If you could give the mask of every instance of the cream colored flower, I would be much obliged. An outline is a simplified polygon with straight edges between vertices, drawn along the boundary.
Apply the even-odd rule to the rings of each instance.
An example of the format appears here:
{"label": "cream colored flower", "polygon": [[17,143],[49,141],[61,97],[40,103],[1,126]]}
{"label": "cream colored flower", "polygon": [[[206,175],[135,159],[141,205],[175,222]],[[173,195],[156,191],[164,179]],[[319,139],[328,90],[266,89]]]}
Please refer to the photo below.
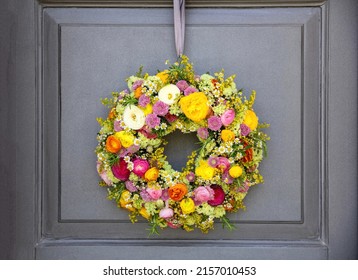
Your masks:
{"label": "cream colored flower", "polygon": [[144,126],[145,122],[145,115],[143,111],[141,109],[134,105],[128,105],[125,109],[123,115],[123,120],[126,126],[131,129],[138,130],[142,128]]}
{"label": "cream colored flower", "polygon": [[176,85],[170,84],[169,84],[160,89],[158,94],[159,100],[169,105],[173,104],[174,103],[176,98],[180,95],[180,90]]}

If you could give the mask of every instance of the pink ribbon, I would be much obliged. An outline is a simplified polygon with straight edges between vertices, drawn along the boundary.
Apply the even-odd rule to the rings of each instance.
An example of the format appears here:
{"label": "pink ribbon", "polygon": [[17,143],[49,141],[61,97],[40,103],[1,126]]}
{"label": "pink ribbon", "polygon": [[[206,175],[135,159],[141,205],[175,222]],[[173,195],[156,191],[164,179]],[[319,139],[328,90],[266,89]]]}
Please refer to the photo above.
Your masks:
{"label": "pink ribbon", "polygon": [[185,27],[185,0],[173,0],[174,14],[174,24],[175,38],[175,42],[176,50],[178,57],[183,54],[184,48]]}

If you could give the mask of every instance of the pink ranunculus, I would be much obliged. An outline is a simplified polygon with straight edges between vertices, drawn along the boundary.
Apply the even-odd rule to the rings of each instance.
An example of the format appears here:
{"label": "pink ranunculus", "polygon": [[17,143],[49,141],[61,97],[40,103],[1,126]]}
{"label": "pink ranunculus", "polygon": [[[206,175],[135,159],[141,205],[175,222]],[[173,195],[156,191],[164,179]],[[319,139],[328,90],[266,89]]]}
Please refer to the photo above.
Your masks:
{"label": "pink ranunculus", "polygon": [[129,169],[127,168],[127,164],[122,157],[119,161],[112,166],[112,172],[115,177],[122,181],[124,181],[128,180],[130,173]]}
{"label": "pink ranunculus", "polygon": [[194,192],[194,201],[199,203],[200,204],[209,200],[215,199],[214,198],[214,191],[212,188],[208,187],[201,186],[197,188],[196,188]]}
{"label": "pink ranunculus", "polygon": [[180,91],[184,92],[183,91],[190,86],[189,85],[185,80],[179,80],[176,84],[176,85],[180,90]]}
{"label": "pink ranunculus", "polygon": [[230,125],[233,121],[235,117],[235,111],[232,109],[230,109],[226,111],[222,114],[221,119],[221,121],[224,126],[226,126]]}
{"label": "pink ranunculus", "polygon": [[184,90],[184,95],[186,96],[192,94],[190,93],[198,92],[198,90],[194,87],[190,86]]}
{"label": "pink ranunculus", "polygon": [[247,136],[251,131],[249,127],[245,124],[240,124],[240,129],[242,137],[243,136]]}
{"label": "pink ranunculus", "polygon": [[228,170],[230,166],[230,164],[229,160],[225,157],[219,157],[218,156],[217,161],[218,159],[217,168],[221,169],[224,172]]}
{"label": "pink ranunculus", "polygon": [[114,122],[114,131],[118,132],[123,130],[123,127],[121,126],[121,122],[122,121],[116,120]]}
{"label": "pink ranunculus", "polygon": [[168,219],[172,217],[174,215],[174,211],[170,208],[164,208],[159,212],[159,216],[164,219]]}
{"label": "pink ranunculus", "polygon": [[223,202],[225,198],[225,193],[222,188],[222,187],[216,184],[214,184],[210,186],[213,190],[214,192],[214,198],[208,201],[207,203],[212,206],[214,206],[221,205]]}
{"label": "pink ranunculus", "polygon": [[208,128],[213,131],[219,131],[222,125],[222,123],[221,119],[217,116],[211,116],[208,120]]}
{"label": "pink ranunculus", "polygon": [[232,184],[234,182],[234,178],[230,176],[230,175],[228,171],[225,171],[222,176],[222,180],[227,184]]}
{"label": "pink ranunculus", "polygon": [[135,90],[143,84],[143,80],[137,80],[133,83],[132,88],[132,90]]}
{"label": "pink ranunculus", "polygon": [[162,189],[151,188],[147,188],[146,190],[149,195],[150,195],[153,200],[157,200],[161,197],[162,193]]}
{"label": "pink ranunculus", "polygon": [[159,116],[163,116],[167,114],[169,109],[169,105],[159,100],[159,101],[156,102],[153,106],[153,113]]}
{"label": "pink ranunculus", "polygon": [[249,189],[249,182],[247,181],[245,181],[243,185],[239,187],[238,192],[242,193],[246,193]]}
{"label": "pink ranunculus", "polygon": [[145,121],[145,122],[149,128],[155,128],[155,127],[160,125],[160,119],[157,115],[152,113],[152,114],[147,115]]}
{"label": "pink ranunculus", "polygon": [[145,173],[150,167],[150,166],[147,160],[142,159],[138,158],[133,161],[133,173],[140,177],[143,177]]}
{"label": "pink ranunculus", "polygon": [[169,197],[168,189],[164,189],[162,192],[162,194],[161,199],[165,201],[168,201]]}
{"label": "pink ranunculus", "polygon": [[154,133],[152,133],[150,128],[147,127],[149,126],[144,126],[143,128],[138,131],[146,137],[146,138],[151,139],[157,138],[157,135]]}
{"label": "pink ranunculus", "polygon": [[125,184],[126,188],[128,191],[133,192],[137,191],[137,188],[132,181],[126,181]]}
{"label": "pink ranunculus", "polygon": [[208,129],[204,127],[200,127],[197,131],[198,136],[202,139],[204,139],[204,140],[208,138],[209,134]]}
{"label": "pink ranunculus", "polygon": [[179,228],[180,226],[180,225],[172,223],[174,222],[167,221],[167,224],[170,228],[175,229]]}
{"label": "pink ranunculus", "polygon": [[105,182],[107,186],[112,186],[113,182],[109,179],[106,171],[102,171],[99,175],[100,175],[101,179]]}

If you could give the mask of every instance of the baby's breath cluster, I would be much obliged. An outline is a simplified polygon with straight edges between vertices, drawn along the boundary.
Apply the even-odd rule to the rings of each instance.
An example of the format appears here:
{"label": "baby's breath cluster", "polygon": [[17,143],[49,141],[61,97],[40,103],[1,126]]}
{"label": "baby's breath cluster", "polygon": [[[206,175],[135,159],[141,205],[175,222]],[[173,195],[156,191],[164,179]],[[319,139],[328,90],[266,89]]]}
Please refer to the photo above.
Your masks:
{"label": "baby's breath cluster", "polygon": [[[234,228],[226,214],[245,208],[243,201],[249,189],[263,180],[258,168],[260,163],[267,152],[266,143],[269,138],[261,129],[269,126],[260,123],[253,107],[257,92],[253,91],[248,99],[244,96],[242,90],[238,90],[234,81],[235,75],[225,78],[224,70],[214,74],[196,75],[188,57],[182,55],[179,60],[155,75],[143,74],[142,69],[135,75],[127,78],[128,88],[122,91],[112,93],[112,98],[102,98],[102,103],[110,108],[107,119],[98,119],[101,128],[97,136],[98,144],[96,149],[97,159],[97,170],[101,178],[100,185],[108,187],[108,198],[116,201],[117,205],[130,211],[130,220],[135,223],[140,215],[149,221],[151,233],[158,233],[158,228],[182,228],[188,232],[198,228],[205,233],[214,228],[215,220],[220,219],[223,225],[230,229]],[[201,146],[189,156],[185,167],[180,171],[174,170],[167,160],[164,151],[166,143],[164,137],[177,129],[184,133],[196,133]]]}

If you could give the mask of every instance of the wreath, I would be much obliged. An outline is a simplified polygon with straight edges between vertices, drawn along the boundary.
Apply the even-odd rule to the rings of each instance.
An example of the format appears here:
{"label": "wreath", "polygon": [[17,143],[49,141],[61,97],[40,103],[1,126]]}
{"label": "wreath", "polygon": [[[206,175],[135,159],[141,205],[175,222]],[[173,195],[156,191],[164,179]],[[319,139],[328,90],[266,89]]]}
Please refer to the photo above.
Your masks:
{"label": "wreath", "polygon": [[[204,233],[214,228],[214,220],[220,219],[224,227],[233,230],[234,226],[226,215],[244,208],[243,200],[251,187],[264,181],[257,168],[267,152],[266,142],[270,138],[260,130],[269,124],[259,124],[257,116],[253,109],[256,94],[254,90],[248,99],[243,94],[243,90],[237,88],[234,81],[235,75],[225,78],[224,69],[212,76],[208,74],[196,75],[188,58],[183,55],[166,69],[153,76],[142,72],[142,66],[137,74],[128,78],[128,88],[120,92],[112,92],[112,98],[102,98],[102,103],[110,108],[107,119],[97,118],[101,128],[97,136],[98,144],[96,148],[97,160],[97,170],[101,178],[100,185],[108,188],[108,199],[116,201],[117,205],[130,211],[129,217],[132,222],[137,222],[140,215],[149,221],[151,234],[158,233],[159,228],[181,228],[188,231],[198,228]],[[201,145],[199,149],[192,152],[182,171],[174,170],[166,158],[164,149],[167,142],[164,137],[176,130],[186,133],[196,133]]]}

